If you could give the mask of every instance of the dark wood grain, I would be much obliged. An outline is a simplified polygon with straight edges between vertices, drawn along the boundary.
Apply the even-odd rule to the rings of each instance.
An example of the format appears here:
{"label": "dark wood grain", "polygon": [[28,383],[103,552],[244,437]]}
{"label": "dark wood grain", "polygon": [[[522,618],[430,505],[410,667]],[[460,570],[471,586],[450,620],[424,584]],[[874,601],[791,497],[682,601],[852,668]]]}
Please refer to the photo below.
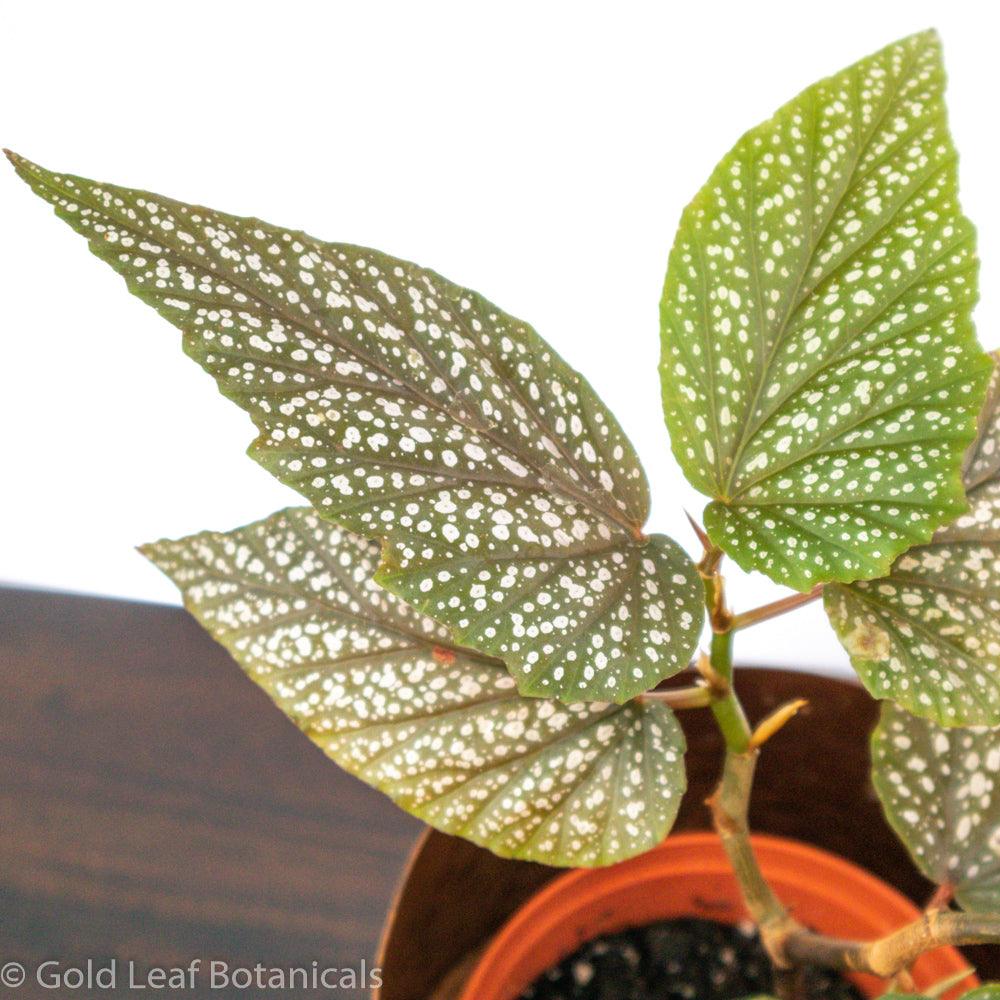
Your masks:
{"label": "dark wood grain", "polygon": [[[17,959],[31,969],[46,958],[78,963],[89,958],[131,960],[144,967],[185,964],[195,957],[249,966],[329,965],[343,967],[373,961],[381,923],[410,846],[421,826],[386,800],[324,759],[183,611],[160,606],[0,588],[0,962]],[[181,996],[257,996],[256,991],[211,991],[206,988]],[[17,997],[53,997],[29,980]],[[326,993],[288,991],[270,996],[318,996]],[[363,991],[340,990],[335,996],[362,997]]]}
{"label": "dark wood grain", "polygon": [[[0,588],[0,965],[16,958],[32,970],[42,961],[134,960],[140,967],[182,965],[197,957],[240,965],[357,967],[374,959],[381,924],[419,824],[325,759],[182,610],[150,605]],[[878,708],[853,685],[769,670],[742,674],[742,693],[755,719],[790,697],[805,694],[813,701],[808,713],[773,740],[760,766],[753,812],[754,828],[809,841],[853,859],[920,901],[929,891],[885,826],[867,780],[867,738]],[[433,833],[414,867],[414,878],[401,900],[387,958],[387,1000],[426,1000],[433,985],[554,870],[499,859],[462,841]],[[715,779],[720,750],[716,733],[705,713],[685,713],[690,790],[680,816],[681,829],[707,825],[703,799]],[[365,991],[210,991],[204,979],[196,991],[147,993],[44,990],[30,981],[15,992],[0,988],[0,998],[97,997],[364,997]],[[1000,976],[997,948],[969,953],[987,975]]]}

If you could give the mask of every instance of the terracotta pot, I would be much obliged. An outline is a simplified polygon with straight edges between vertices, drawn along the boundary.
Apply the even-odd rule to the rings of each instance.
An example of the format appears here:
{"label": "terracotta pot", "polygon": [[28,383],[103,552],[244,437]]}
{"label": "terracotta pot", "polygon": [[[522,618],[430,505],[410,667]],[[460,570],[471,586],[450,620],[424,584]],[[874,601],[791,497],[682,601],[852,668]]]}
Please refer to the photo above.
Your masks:
{"label": "terracotta pot", "polygon": [[[594,937],[659,920],[692,915],[733,924],[747,917],[733,874],[716,837],[710,833],[677,834],[648,854],[608,868],[572,871],[550,882],[526,903],[489,943],[461,993],[461,1000],[514,1000],[540,975]],[[882,936],[919,916],[919,910],[901,894],[857,866],[811,846],[782,838],[756,836],[753,841],[764,874],[778,895],[805,925],[835,937],[871,938]],[[912,970],[917,987],[928,987],[968,966],[956,949],[944,948],[922,956]],[[879,996],[887,984],[871,976],[851,976],[868,997]],[[971,977],[962,988],[976,986],[978,981]]]}
{"label": "terracotta pot", "polygon": [[[783,670],[744,668],[737,673],[741,700],[752,720],[759,720],[782,703],[799,696],[809,699],[809,708],[769,742],[757,769],[750,819],[754,831],[803,841],[852,861],[918,904],[925,902],[934,888],[921,876],[885,821],[870,785],[868,737],[877,720],[878,704],[858,685],[850,681]],[[455,1000],[483,948],[511,916],[543,886],[566,873],[562,869],[502,859],[463,840],[429,830],[418,840],[385,925],[379,957],[384,983],[374,1000]],[[713,720],[708,712],[679,712],[688,744],[687,764],[688,786],[674,831],[708,830],[710,823],[704,801],[717,781],[722,749]],[[975,948],[962,950],[984,979],[1000,978],[1000,948]]]}

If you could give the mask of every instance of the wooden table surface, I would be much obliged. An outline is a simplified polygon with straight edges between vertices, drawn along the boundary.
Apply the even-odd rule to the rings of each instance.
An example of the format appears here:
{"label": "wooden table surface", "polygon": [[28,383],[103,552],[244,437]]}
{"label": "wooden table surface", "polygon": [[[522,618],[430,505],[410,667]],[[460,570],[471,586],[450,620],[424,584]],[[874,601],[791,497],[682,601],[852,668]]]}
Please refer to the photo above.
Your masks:
{"label": "wooden table surface", "polygon": [[[33,969],[45,959],[76,966],[88,959],[134,961],[138,967],[185,965],[195,957],[238,965],[351,967],[372,962],[383,917],[420,824],[320,755],[184,612],[168,607],[15,589],[0,590],[0,964],[16,959],[29,971],[26,983],[15,991],[0,987],[0,997],[151,996],[146,993],[46,990],[34,982]],[[211,990],[165,993],[185,997],[314,996],[363,997],[365,992]]]}

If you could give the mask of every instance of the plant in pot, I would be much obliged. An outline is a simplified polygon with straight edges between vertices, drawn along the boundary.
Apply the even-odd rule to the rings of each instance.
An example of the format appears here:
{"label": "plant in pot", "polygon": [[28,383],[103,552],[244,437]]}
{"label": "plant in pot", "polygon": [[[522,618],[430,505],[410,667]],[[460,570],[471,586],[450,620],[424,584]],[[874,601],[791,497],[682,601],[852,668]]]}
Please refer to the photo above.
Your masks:
{"label": "plant in pot", "polygon": [[[46,170],[12,153],[14,169],[142,298],[182,331],[184,348],[252,418],[259,433],[249,454],[310,503],[238,529],[149,544],[141,550],[181,588],[186,606],[289,717],[333,759],[433,826],[507,856],[580,869],[550,884],[503,929],[464,988],[467,1000],[525,997],[842,996],[892,991],[933,996],[977,982],[951,946],[1000,940],[1000,586],[1000,384],[971,327],[977,272],[974,229],[958,208],[955,152],[946,125],[940,43],[932,31],[909,37],[810,87],[738,141],[682,215],[661,299],[663,405],[674,454],[687,479],[707,497],[697,562],[669,537],[645,532],[649,501],[644,472],[623,430],[589,385],[530,328],[475,293],[407,261],[154,195]],[[802,706],[795,700],[751,725],[741,705],[732,660],[736,633],[820,598],[865,687],[885,705],[872,744],[875,787],[890,823],[938,890],[922,912],[850,863],[792,842],[751,836],[746,817],[758,754]],[[666,838],[686,785],[679,711],[710,711],[726,743],[721,778],[710,803],[716,833]],[[724,556],[795,591],[753,610],[731,611],[725,592]],[[740,900],[753,926],[721,926],[699,914],[699,900],[715,894]],[[706,619],[711,647],[694,656]]]}

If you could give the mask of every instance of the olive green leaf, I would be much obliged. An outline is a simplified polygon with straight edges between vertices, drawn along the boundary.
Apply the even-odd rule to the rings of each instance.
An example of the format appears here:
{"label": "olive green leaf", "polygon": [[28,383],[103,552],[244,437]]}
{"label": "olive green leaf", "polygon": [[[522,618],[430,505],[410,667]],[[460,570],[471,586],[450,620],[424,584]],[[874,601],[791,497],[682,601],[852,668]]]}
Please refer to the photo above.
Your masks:
{"label": "olive green leaf", "polygon": [[602,865],[644,852],[660,842],[672,824],[685,786],[683,735],[672,713],[662,704],[633,702],[624,706],[593,702],[572,704],[520,696],[502,662],[450,645],[447,630],[374,583],[379,546],[345,532],[308,509],[291,509],[229,533],[210,532],[145,546],[142,551],[179,586],[188,609],[311,740],[347,770],[391,796],[400,806],[443,831],[459,835],[502,855],[567,866]]}
{"label": "olive green leaf", "polygon": [[[954,988],[967,981],[969,977],[975,975],[975,971],[970,966],[950,974],[926,987],[923,993],[908,993],[888,992],[882,994],[880,1000],[937,1000],[952,992]],[[985,984],[961,995],[957,1000],[964,1000],[968,997],[973,997],[981,993],[979,1000],[992,1000],[991,988],[995,984]]]}
{"label": "olive green leaf", "polygon": [[704,513],[709,537],[746,569],[760,569],[779,582],[804,591],[819,582],[875,577],[886,572],[894,558],[965,508],[958,472],[981,402],[989,365],[977,345],[969,316],[978,292],[974,229],[958,208],[955,151],[948,131],[943,100],[944,78],[938,37],[930,32],[906,38],[805,91],[738,141],[685,211],[670,258],[661,307],[661,376],[665,414],[675,455],[692,485],[713,499]]}
{"label": "olive green leaf", "polygon": [[897,560],[888,576],[881,579],[823,588],[827,614],[864,684],[875,697],[893,699],[917,715],[929,717],[945,725],[1000,725],[1000,369],[995,370],[981,416],[979,434],[966,456],[963,475],[971,510],[937,532],[929,544],[914,548]]}
{"label": "olive green leaf", "polygon": [[185,351],[215,377],[222,392],[248,411],[260,432],[249,453],[284,482],[299,490],[322,515],[365,536],[386,540],[379,582],[451,628],[454,640],[504,659],[523,693],[562,698],[625,701],[687,665],[702,624],[701,584],[689,559],[673,541],[641,532],[648,513],[648,489],[638,458],[617,422],[588,384],[527,325],[432,272],[373,250],[321,242],[301,233],[136,191],[48,171],[9,153],[18,173],[126,280],[128,288],[183,331]]}
{"label": "olive green leaf", "polygon": [[953,885],[956,899],[967,910],[1000,911],[1000,790],[997,786],[1000,775],[1000,729],[942,727],[931,721],[915,717],[891,702],[885,702],[872,741],[873,782],[887,818],[923,873],[936,883]]}
{"label": "olive green leaf", "polygon": [[[994,983],[987,983],[967,991],[958,998],[958,1000],[1000,1000],[1000,984]],[[891,992],[882,994],[879,1000],[935,1000],[942,995],[936,989],[933,993],[915,994]],[[973,973],[971,969],[962,976],[966,978]]]}

